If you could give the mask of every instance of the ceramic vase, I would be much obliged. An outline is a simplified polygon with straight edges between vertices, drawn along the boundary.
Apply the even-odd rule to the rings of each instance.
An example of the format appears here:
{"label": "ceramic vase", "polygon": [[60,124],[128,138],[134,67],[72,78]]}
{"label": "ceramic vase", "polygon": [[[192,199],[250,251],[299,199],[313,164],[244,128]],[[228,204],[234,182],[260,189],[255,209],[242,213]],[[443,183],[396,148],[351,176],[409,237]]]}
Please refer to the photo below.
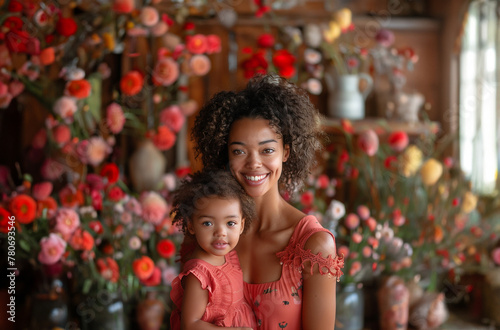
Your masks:
{"label": "ceramic vase", "polygon": [[363,290],[354,283],[350,283],[343,286],[338,286],[336,298],[336,314],[335,329],[352,330],[359,330],[363,329],[364,321],[364,297]]}
{"label": "ceramic vase", "polygon": [[390,276],[382,279],[377,293],[377,297],[379,309],[379,324],[381,330],[404,330],[408,328],[409,307],[410,293],[403,280],[397,276]]}
{"label": "ceramic vase", "polygon": [[[366,98],[371,91],[373,86],[373,80],[369,75],[364,73],[344,75],[339,75],[333,72],[333,70],[325,71],[325,78],[328,89],[328,116],[334,118],[343,118],[352,120],[363,119],[365,116],[365,102]],[[364,80],[366,85],[362,92],[360,89],[360,80]]]}
{"label": "ceramic vase", "polygon": [[139,303],[137,307],[137,321],[139,326],[141,330],[159,330],[161,327],[165,313],[165,307],[163,302],[156,297],[156,292],[148,292],[146,298]]}

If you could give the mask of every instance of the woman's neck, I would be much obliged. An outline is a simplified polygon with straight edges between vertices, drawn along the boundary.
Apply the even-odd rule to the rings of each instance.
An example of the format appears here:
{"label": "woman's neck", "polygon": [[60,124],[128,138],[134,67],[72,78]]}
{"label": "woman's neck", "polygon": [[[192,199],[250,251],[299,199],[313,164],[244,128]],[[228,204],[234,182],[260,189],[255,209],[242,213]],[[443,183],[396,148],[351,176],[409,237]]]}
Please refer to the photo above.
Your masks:
{"label": "woman's neck", "polygon": [[287,215],[292,207],[281,196],[277,190],[275,191],[270,191],[263,196],[254,198],[256,206],[257,217],[252,225],[257,231],[272,231],[281,228],[285,225],[284,221],[288,220]]}

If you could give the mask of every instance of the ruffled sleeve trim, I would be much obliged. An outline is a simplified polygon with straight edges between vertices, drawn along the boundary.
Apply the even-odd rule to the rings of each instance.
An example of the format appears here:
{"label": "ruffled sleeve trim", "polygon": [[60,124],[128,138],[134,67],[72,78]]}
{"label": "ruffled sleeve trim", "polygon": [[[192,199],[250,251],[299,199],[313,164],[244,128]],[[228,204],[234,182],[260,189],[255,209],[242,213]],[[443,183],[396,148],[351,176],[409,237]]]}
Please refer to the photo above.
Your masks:
{"label": "ruffled sleeve trim", "polygon": [[312,253],[310,249],[306,250],[304,248],[306,242],[313,234],[321,231],[329,233],[334,240],[333,234],[329,231],[321,226],[314,217],[310,217],[308,216],[300,221],[291,238],[288,246],[282,251],[276,254],[282,265],[293,265],[299,272],[308,271],[312,275],[317,264],[320,275],[327,275],[337,277],[337,281],[340,281],[340,276],[344,274],[341,270],[344,266],[344,257],[337,255],[333,257],[330,255],[324,258],[321,252],[317,254]]}

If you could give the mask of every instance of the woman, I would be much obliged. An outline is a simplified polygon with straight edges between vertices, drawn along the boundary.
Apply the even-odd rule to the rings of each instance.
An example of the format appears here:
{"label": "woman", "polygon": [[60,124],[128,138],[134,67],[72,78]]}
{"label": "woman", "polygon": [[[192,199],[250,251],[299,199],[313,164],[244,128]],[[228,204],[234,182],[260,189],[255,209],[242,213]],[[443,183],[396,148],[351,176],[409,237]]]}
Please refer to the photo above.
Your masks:
{"label": "woman", "polygon": [[219,92],[200,110],[192,134],[197,146],[196,151],[206,168],[227,168],[249,195],[255,199],[257,216],[248,232],[241,238],[236,249],[240,259],[245,285],[245,295],[255,312],[259,329],[333,329],[335,322],[335,297],[336,281],[342,273],[343,259],[337,256],[334,236],[319,224],[315,217],[306,215],[289,204],[281,197],[280,188],[293,193],[306,178],[315,162],[316,151],[320,149],[319,115],[303,90],[275,75],[254,77],[242,92]]}

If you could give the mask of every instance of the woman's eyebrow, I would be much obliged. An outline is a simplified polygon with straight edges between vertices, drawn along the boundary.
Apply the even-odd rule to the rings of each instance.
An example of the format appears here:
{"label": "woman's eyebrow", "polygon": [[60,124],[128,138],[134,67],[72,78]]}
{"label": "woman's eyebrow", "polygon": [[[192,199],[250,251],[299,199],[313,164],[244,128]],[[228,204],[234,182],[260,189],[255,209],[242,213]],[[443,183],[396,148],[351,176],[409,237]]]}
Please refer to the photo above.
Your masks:
{"label": "woman's eyebrow", "polygon": [[[258,144],[261,145],[269,143],[277,143],[277,140],[273,139],[269,139],[271,140],[267,140],[259,142]],[[236,141],[229,143],[229,145],[245,145],[245,143]]]}

